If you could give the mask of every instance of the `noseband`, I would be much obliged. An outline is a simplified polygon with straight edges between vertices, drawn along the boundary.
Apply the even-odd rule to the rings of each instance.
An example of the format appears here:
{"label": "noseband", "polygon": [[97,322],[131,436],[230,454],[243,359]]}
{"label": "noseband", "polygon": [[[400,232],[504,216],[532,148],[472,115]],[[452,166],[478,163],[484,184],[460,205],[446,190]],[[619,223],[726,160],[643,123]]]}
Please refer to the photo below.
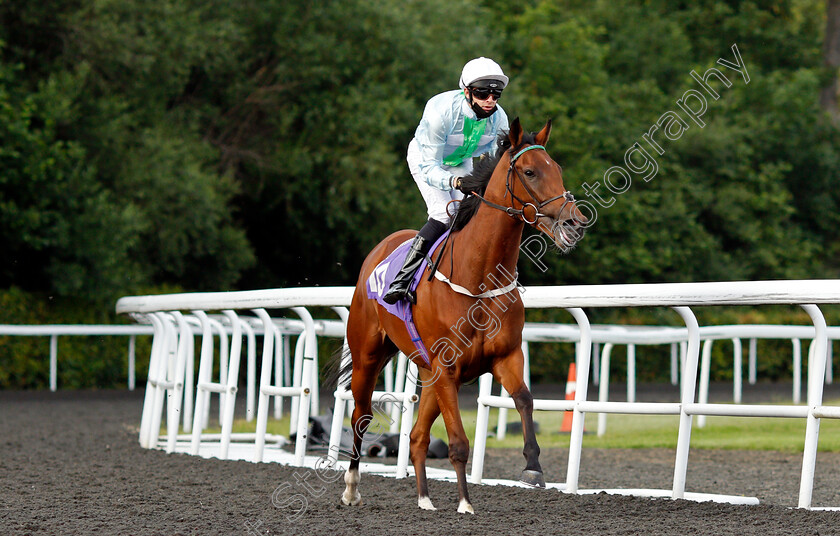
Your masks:
{"label": "noseband", "polygon": [[[488,200],[474,191],[471,193],[477,197],[484,203],[492,207],[503,211],[510,216],[514,218],[519,218],[524,222],[530,225],[535,224],[540,217],[550,217],[540,212],[544,206],[559,199],[564,199],[563,205],[560,210],[562,211],[565,206],[575,200],[573,195],[568,191],[543,201],[539,201],[535,194],[522,177],[519,171],[515,166],[516,161],[526,152],[531,150],[538,149],[545,150],[544,146],[535,144],[524,148],[511,157],[509,166],[506,177],[506,191],[514,199],[522,205],[522,209],[517,209],[512,206],[506,206],[497,204]],[[533,202],[528,202],[515,195],[511,183],[511,176],[514,172],[519,181],[528,193]],[[525,209],[529,206],[533,208],[534,212],[533,220],[529,220],[525,214]]]}

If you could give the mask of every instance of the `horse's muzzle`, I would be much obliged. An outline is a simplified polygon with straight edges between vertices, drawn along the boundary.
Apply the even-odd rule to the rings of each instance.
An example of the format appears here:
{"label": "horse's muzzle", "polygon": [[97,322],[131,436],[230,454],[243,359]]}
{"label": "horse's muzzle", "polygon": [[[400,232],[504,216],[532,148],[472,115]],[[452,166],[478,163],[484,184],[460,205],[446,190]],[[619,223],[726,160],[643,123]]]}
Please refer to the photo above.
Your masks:
{"label": "horse's muzzle", "polygon": [[583,237],[585,233],[585,224],[573,219],[562,221],[555,221],[552,230],[552,235],[556,246],[564,252],[567,252],[576,246],[576,245]]}

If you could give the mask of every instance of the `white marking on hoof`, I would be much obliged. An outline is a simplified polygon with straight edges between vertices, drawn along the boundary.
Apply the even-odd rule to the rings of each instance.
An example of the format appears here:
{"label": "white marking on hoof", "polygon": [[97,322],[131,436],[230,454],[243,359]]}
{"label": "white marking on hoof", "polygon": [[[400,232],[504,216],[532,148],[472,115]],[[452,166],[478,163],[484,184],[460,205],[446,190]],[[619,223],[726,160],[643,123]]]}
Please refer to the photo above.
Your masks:
{"label": "white marking on hoof", "polygon": [[346,484],[346,488],[341,498],[341,502],[345,505],[356,506],[361,503],[361,496],[357,489],[360,478],[359,470],[352,470],[348,469],[345,474],[344,479]]}
{"label": "white marking on hoof", "polygon": [[418,497],[418,505],[420,509],[433,511],[437,510],[428,496],[423,497]]}
{"label": "white marking on hoof", "polygon": [[341,498],[342,504],[350,506],[356,506],[361,504],[361,494],[357,491],[353,494],[346,489]]}
{"label": "white marking on hoof", "polygon": [[459,504],[458,513],[466,513],[475,514],[474,508],[466,499],[462,499]]}

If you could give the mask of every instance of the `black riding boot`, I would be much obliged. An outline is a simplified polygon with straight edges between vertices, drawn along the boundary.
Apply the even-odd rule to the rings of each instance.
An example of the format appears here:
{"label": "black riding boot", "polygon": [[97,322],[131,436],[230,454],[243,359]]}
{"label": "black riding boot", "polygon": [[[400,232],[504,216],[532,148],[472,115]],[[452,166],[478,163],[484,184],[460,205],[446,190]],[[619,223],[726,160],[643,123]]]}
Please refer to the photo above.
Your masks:
{"label": "black riding boot", "polygon": [[427,245],[427,240],[418,234],[414,239],[407,254],[403,265],[399,272],[390,286],[388,291],[383,297],[383,301],[389,304],[394,304],[403,299],[408,299],[412,304],[416,304],[416,296],[414,292],[410,291],[410,286],[416,272],[419,268],[426,254],[430,244]]}
{"label": "black riding boot", "polygon": [[419,231],[412,243],[405,259],[404,264],[389,288],[388,292],[383,297],[383,301],[389,304],[394,304],[402,299],[408,299],[412,304],[416,304],[416,294],[409,290],[412,280],[422,261],[436,240],[443,235],[447,228],[445,224],[437,220],[429,218]]}

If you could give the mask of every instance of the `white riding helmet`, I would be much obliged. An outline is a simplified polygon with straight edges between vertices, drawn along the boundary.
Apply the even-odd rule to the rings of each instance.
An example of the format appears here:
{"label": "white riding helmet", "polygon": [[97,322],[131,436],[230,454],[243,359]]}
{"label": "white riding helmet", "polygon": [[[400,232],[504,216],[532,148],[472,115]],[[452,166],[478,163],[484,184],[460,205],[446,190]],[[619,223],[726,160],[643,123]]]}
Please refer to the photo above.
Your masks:
{"label": "white riding helmet", "polygon": [[460,88],[464,89],[478,80],[494,80],[501,82],[501,89],[505,88],[509,81],[509,79],[503,72],[500,66],[494,60],[484,57],[480,57],[469,61],[464,65],[459,83]]}

